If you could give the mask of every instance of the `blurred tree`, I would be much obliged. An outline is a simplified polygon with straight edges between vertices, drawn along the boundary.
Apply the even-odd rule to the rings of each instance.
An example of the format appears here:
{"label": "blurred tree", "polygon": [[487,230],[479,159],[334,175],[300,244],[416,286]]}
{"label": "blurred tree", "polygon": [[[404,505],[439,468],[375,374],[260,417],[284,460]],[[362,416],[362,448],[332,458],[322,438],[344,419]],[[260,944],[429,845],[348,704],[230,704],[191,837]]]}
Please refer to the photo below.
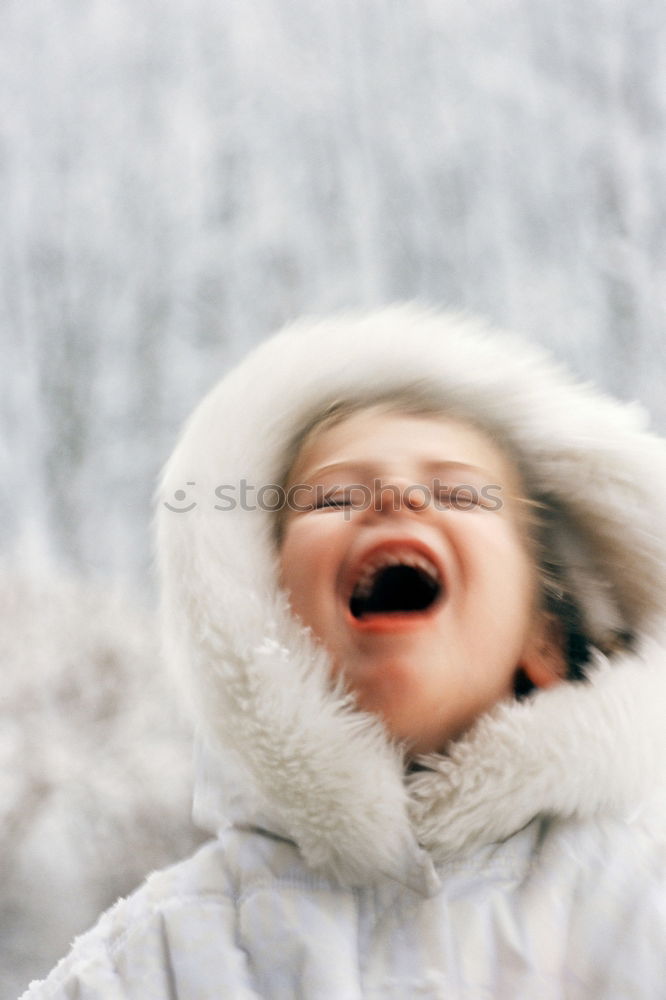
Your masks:
{"label": "blurred tree", "polygon": [[69,945],[74,935],[92,924],[101,911],[140,882],[148,871],[183,856],[204,838],[190,824],[191,754],[188,728],[178,714],[158,666],[154,615],[129,604],[119,593],[63,576],[32,578],[4,567],[0,570],[0,641],[4,692],[0,744],[0,869],[3,875],[0,902],[0,996],[16,996],[31,978],[44,974]]}
{"label": "blurred tree", "polygon": [[261,0],[224,4],[199,0],[192,6],[67,1],[55,11],[41,0],[9,0],[0,12],[5,108],[0,169],[5,226],[0,256],[4,287],[3,326],[10,363],[2,381],[2,414],[9,444],[3,460],[0,544],[36,528],[70,565],[145,576],[148,562],[146,525],[153,480],[181,419],[216,376],[253,342],[296,314],[413,297],[471,308],[550,344],[586,376],[594,376],[620,395],[643,398],[666,429],[661,379],[664,306],[666,113],[664,51],[666,14],[655,0],[482,1],[478,3],[380,0],[322,5],[303,0]]}

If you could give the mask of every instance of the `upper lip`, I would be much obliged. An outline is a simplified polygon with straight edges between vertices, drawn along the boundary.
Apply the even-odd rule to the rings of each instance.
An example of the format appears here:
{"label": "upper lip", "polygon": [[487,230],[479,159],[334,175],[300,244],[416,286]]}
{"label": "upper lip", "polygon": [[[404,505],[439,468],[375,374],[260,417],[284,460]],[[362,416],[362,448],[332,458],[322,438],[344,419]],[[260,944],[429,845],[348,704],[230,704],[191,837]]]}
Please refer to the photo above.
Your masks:
{"label": "upper lip", "polygon": [[424,568],[431,572],[435,571],[435,576],[443,592],[446,582],[442,561],[429,545],[419,539],[407,537],[395,537],[374,542],[366,547],[354,560],[345,578],[344,596],[347,603],[351,598],[354,590],[365,574],[366,568],[370,573],[381,564],[384,557],[405,555],[405,559],[400,561],[408,565],[413,561],[414,565]]}

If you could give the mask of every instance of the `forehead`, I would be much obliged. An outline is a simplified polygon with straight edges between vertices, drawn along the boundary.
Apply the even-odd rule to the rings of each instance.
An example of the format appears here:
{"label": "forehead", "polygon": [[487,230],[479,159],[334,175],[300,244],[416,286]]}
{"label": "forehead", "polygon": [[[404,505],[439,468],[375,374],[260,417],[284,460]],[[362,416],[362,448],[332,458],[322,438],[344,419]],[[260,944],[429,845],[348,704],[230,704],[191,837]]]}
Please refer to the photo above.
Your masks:
{"label": "forehead", "polygon": [[292,469],[289,481],[312,478],[331,467],[343,470],[345,466],[362,467],[373,473],[404,472],[449,463],[478,470],[495,481],[518,488],[521,484],[517,466],[507,453],[494,442],[489,434],[459,419],[443,415],[420,415],[391,412],[370,408],[347,416],[337,423],[314,431],[304,443]]}

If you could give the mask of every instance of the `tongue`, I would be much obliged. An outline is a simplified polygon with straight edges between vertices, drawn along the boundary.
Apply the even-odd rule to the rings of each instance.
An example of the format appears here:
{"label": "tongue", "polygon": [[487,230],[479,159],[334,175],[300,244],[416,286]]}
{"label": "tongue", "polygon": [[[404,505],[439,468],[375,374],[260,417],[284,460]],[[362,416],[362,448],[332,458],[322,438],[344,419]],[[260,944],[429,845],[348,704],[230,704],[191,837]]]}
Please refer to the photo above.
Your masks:
{"label": "tongue", "polygon": [[369,594],[365,596],[353,595],[350,604],[351,613],[357,618],[373,615],[397,613],[416,613],[424,611],[431,605],[437,596],[439,589],[438,584],[427,574],[413,567],[400,565],[387,567],[378,573]]}

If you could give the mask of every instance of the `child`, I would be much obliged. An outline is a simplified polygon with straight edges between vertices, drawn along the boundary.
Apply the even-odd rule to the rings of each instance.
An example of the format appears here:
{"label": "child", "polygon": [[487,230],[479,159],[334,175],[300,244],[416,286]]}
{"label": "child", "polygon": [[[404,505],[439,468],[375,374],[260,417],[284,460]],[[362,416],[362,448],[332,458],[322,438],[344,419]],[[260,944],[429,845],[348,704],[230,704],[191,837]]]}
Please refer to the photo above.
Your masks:
{"label": "child", "polygon": [[655,998],[666,980],[663,807],[666,664],[662,641],[666,575],[666,448],[642,428],[642,414],[574,382],[536,347],[486,330],[471,319],[403,307],[290,328],[252,353],[195,411],[164,473],[158,518],[166,652],[184,681],[199,728],[195,816],[215,837],[190,859],[158,874],[102,917],[43,984],[32,984],[30,998],[412,998]]}

